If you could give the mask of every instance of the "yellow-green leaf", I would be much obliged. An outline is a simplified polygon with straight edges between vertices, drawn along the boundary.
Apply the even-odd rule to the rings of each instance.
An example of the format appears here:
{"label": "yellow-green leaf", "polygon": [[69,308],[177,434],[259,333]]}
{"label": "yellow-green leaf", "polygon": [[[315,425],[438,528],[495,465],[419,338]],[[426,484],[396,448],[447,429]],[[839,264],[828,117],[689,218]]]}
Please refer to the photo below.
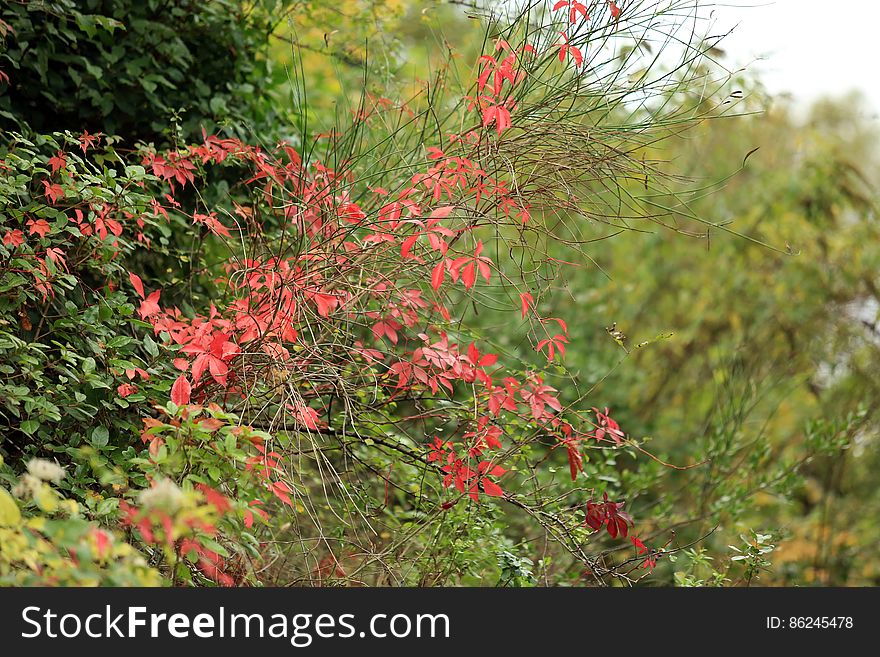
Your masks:
{"label": "yellow-green leaf", "polygon": [[21,520],[21,514],[17,504],[11,495],[4,489],[0,487],[0,526],[14,526],[19,524]]}

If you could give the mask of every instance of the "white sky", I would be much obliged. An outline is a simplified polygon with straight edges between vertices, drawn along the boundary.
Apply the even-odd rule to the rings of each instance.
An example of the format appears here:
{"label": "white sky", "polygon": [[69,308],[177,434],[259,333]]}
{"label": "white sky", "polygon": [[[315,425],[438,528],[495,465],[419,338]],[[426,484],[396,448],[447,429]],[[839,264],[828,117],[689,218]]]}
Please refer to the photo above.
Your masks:
{"label": "white sky", "polygon": [[796,100],[806,103],[823,95],[840,95],[854,89],[860,89],[869,101],[875,115],[880,109],[880,0],[731,0],[739,5],[715,5],[716,31],[738,25],[733,34],[720,44],[730,57],[729,64],[745,65],[757,57],[764,57],[749,68],[762,72],[761,78],[771,93],[791,93]]}

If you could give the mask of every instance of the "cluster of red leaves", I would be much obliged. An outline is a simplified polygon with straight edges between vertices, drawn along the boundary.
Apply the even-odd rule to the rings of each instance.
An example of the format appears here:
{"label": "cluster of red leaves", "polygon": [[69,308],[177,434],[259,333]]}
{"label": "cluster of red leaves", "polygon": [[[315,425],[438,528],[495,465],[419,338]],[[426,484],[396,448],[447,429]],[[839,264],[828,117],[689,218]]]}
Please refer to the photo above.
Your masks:
{"label": "cluster of red leaves", "polygon": [[[142,540],[147,544],[171,550],[181,558],[191,554],[195,555],[199,570],[206,576],[222,586],[233,586],[237,583],[234,577],[227,572],[222,558],[217,552],[206,547],[203,542],[204,538],[214,538],[219,533],[216,525],[207,521],[198,514],[185,509],[175,511],[173,517],[166,511],[158,508],[146,509],[139,509],[123,499],[120,503],[121,521],[123,526],[137,530]],[[198,488],[203,497],[203,504],[208,505],[218,518],[231,510],[232,506],[227,498],[215,490],[200,484]]]}
{"label": "cluster of red leaves", "polygon": [[603,412],[594,407],[593,410],[597,417],[595,428],[591,435],[596,442],[600,442],[607,437],[611,439],[617,447],[621,444],[625,435],[616,421],[610,417],[607,406]]}
{"label": "cluster of red leaves", "polygon": [[[139,274],[129,272],[129,281],[139,301],[138,313],[174,352],[175,379],[169,396],[179,406],[245,395],[267,360],[296,380],[309,380],[311,372],[346,360],[362,362],[361,375],[396,396],[455,394],[457,385],[475,395],[475,421],[461,431],[460,444],[434,439],[426,458],[442,472],[442,483],[473,500],[506,495],[497,480],[507,472],[498,462],[505,414],[513,414],[552,433],[566,449],[573,481],[585,469],[581,448],[587,438],[621,445],[625,435],[606,409],[586,432],[563,420],[564,410],[557,391],[537,372],[505,377],[497,355],[472,342],[460,344],[444,328],[452,319],[446,304],[451,287],[461,283],[464,295],[493,280],[495,266],[469,217],[475,210],[527,224],[531,219],[530,207],[503,179],[489,175],[472,156],[493,131],[498,138],[515,124],[514,92],[527,77],[526,59],[537,54],[530,44],[516,49],[499,39],[492,53],[479,57],[475,96],[468,107],[479,112],[482,129],[449,136],[447,145],[427,147],[427,162],[395,192],[376,187],[357,197],[351,173],[316,162],[309,164],[286,142],[268,150],[233,139],[204,135],[203,143],[143,156],[143,165],[167,185],[168,192],[150,202],[149,216],[137,217],[109,203],[86,203],[68,218],[95,248],[117,248],[120,239],[133,237],[148,250],[151,244],[143,231],[145,219],[169,221],[169,213],[187,217],[202,236],[231,241],[263,234],[268,227],[301,237],[302,248],[275,255],[229,261],[214,281],[226,301],[201,312],[185,314],[177,307],[162,306],[162,289],[147,290]],[[231,162],[244,171],[253,206],[238,205],[224,217],[208,207],[186,212],[174,194],[197,185],[204,170]],[[551,361],[564,355],[570,339],[564,319],[538,316],[534,295],[521,291],[518,306],[524,320],[531,312],[540,326],[559,325],[535,346]],[[281,479],[280,454],[253,440],[257,453],[248,463],[275,498],[292,507],[292,488]],[[293,422],[305,432],[326,428],[329,420],[320,387],[310,396],[284,404]],[[602,503],[587,502],[587,525],[624,538],[632,519],[606,497]],[[41,181],[47,203],[56,205],[66,198],[74,174],[68,166],[68,155],[61,150],[49,160],[51,178]],[[160,512],[141,513],[128,505],[123,511],[147,542],[170,541],[169,518]],[[225,584],[218,556],[192,539],[175,549],[197,553],[203,572]],[[42,241],[54,228],[41,219],[3,235],[4,245],[18,247],[34,236]],[[66,252],[46,247],[36,274],[38,289],[51,296],[48,260],[63,268]],[[325,347],[319,337],[341,325],[366,327],[363,333]],[[583,55],[563,31],[558,58],[583,65]],[[570,22],[589,19],[584,3],[557,2],[554,10],[567,8]],[[150,376],[136,369],[116,391],[125,398],[138,390],[135,379]],[[96,146],[102,136],[85,133],[78,140],[83,153]],[[252,526],[255,513],[266,517],[260,500],[253,500],[244,524]],[[154,457],[162,441],[145,431],[144,439]],[[224,503],[214,492],[202,491],[222,516]],[[391,107],[380,99],[359,121]],[[620,15],[615,3],[610,3],[613,19]],[[209,536],[215,527],[196,527]]]}
{"label": "cluster of red leaves", "polygon": [[630,540],[636,551],[637,556],[645,555],[641,565],[643,569],[653,570],[661,554],[660,550],[649,549],[642,540],[635,536],[630,536]]}
{"label": "cluster of red leaves", "polygon": [[[629,531],[629,527],[633,525],[632,519],[623,509],[625,502],[615,502],[609,501],[608,494],[604,493],[602,502],[587,501],[586,506],[584,524],[596,531],[600,531],[604,527],[611,538],[627,538]],[[629,536],[630,541],[635,548],[637,556],[645,555],[640,566],[645,569],[653,569],[660,555],[660,551],[650,550],[638,536]]]}
{"label": "cluster of red leaves", "polygon": [[[231,262],[216,282],[231,293],[234,300],[203,315],[186,316],[177,308],[161,307],[161,290],[147,291],[139,275],[130,272],[129,280],[140,301],[139,316],[152,324],[156,335],[166,335],[178,353],[173,365],[182,372],[171,387],[171,400],[179,405],[208,401],[213,389],[221,388],[225,394],[246,394],[240,383],[247,378],[242,352],[261,352],[289,372],[306,376],[311,365],[328,356],[299,337],[316,323],[350,320],[369,325],[373,339],[385,350],[365,346],[361,341],[335,346],[361,358],[374,367],[374,378],[400,395],[423,389],[452,392],[456,382],[484,385],[490,408],[495,405],[491,370],[498,358],[472,343],[466,349],[450,341],[444,330],[408,331],[449,318],[440,290],[447,278],[471,291],[479,277],[489,283],[493,264],[478,239],[472,251],[453,256],[450,247],[472,228],[463,223],[453,228],[455,205],[443,201],[492,202],[526,222],[529,211],[510,196],[505,182],[490,177],[467,158],[432,148],[427,169],[412,175],[409,185],[393,196],[376,188],[366,204],[355,203],[347,194],[335,191],[342,176],[318,163],[306,171],[298,154],[284,143],[272,154],[238,141],[206,138],[204,144],[165,154],[148,155],[144,162],[174,190],[195,184],[195,172],[203,165],[217,165],[230,157],[253,168],[248,184],[259,188],[268,205],[277,193],[292,194],[301,202],[284,206],[281,217],[273,217],[281,228],[306,235],[309,247],[293,257]],[[561,409],[561,404],[537,376],[524,385],[507,381],[506,388],[519,390],[519,402],[531,409],[534,418],[545,418],[548,408]],[[463,463],[452,478],[470,490],[498,496],[500,489],[489,477],[499,476],[504,469],[476,464],[472,474]],[[287,405],[290,415],[304,430],[319,429],[323,410],[299,401]],[[432,301],[417,284],[404,285],[395,270],[423,267],[431,270],[431,288],[436,296]],[[242,221],[258,232],[257,208],[237,208]],[[168,208],[156,199],[151,208],[157,216],[180,210],[167,194]],[[274,495],[290,505],[289,492],[281,481],[268,484]],[[193,213],[193,223],[210,226],[212,213]],[[390,264],[370,270],[364,267],[365,258]],[[264,454],[263,464],[274,468],[278,454]],[[221,240],[230,236],[226,227],[211,231]],[[489,439],[485,446],[500,446],[500,442]],[[124,387],[119,394],[131,394],[132,388]],[[348,281],[358,281],[356,292]]]}
{"label": "cluster of red leaves", "polygon": [[585,524],[598,532],[604,525],[610,537],[615,538],[618,536],[627,537],[629,526],[633,524],[631,517],[622,509],[626,502],[615,502],[609,501],[607,493],[604,493],[602,502],[595,502],[591,500],[586,503],[586,513]]}
{"label": "cluster of red leaves", "polygon": [[[566,10],[569,24],[574,24],[580,21],[586,21],[591,20],[586,5],[576,0],[560,0],[552,6],[553,11]],[[584,55],[580,48],[570,43],[570,37],[568,32],[559,32],[561,38],[557,46],[559,50],[558,55],[559,61],[564,63],[570,55],[577,68],[584,64]],[[621,11],[614,0],[608,0],[608,5],[612,21],[618,21]]]}
{"label": "cluster of red leaves", "polygon": [[[58,150],[48,161],[49,177],[34,182],[41,185],[46,204],[60,208],[64,205],[64,212],[57,214],[52,225],[44,218],[25,218],[26,235],[21,228],[7,229],[2,236],[2,242],[7,248],[18,249],[26,244],[31,247],[31,253],[23,250],[15,255],[20,259],[33,261],[34,265],[26,270],[35,280],[34,286],[46,300],[53,297],[56,278],[69,271],[67,261],[70,252],[75,251],[80,262],[87,258],[103,260],[101,253],[109,252],[111,258],[116,258],[121,250],[120,240],[128,229],[136,241],[149,246],[149,240],[144,233],[145,221],[159,216],[137,216],[110,200],[92,200],[80,197],[77,189],[78,171],[69,165],[67,152]],[[103,135],[86,132],[78,137],[79,145],[84,154],[98,146]],[[108,286],[113,289],[114,282],[108,280]]]}
{"label": "cluster of red leaves", "polygon": [[[579,21],[579,15],[581,21],[588,21],[590,19],[586,5],[576,0],[558,0],[552,7],[553,11],[567,8],[569,23],[573,24]],[[617,20],[622,12],[614,0],[606,0],[611,14],[612,20]]]}
{"label": "cluster of red leaves", "polygon": [[[237,295],[236,302],[202,316],[186,317],[176,308],[159,307],[160,290],[146,295],[140,277],[131,273],[130,280],[142,302],[138,313],[180,348],[174,365],[190,375],[177,381],[173,393],[176,402],[187,403],[207,372],[210,382],[234,392],[239,376],[229,365],[250,344],[293,369],[309,366],[308,346],[299,339],[301,329],[317,320],[333,320],[336,316],[369,323],[374,340],[401,347],[401,331],[431,322],[432,315],[449,318],[439,293],[447,277],[471,290],[479,277],[489,283],[493,262],[483,252],[483,243],[477,239],[472,252],[450,257],[450,245],[470,229],[467,225],[451,228],[455,205],[442,205],[425,210],[425,204],[470,198],[483,202],[490,200],[527,222],[528,210],[510,197],[505,182],[488,176],[469,159],[432,148],[430,156],[431,165],[393,198],[385,190],[375,189],[369,206],[360,206],[345,195],[330,193],[340,175],[320,165],[304,171],[297,153],[285,145],[273,156],[235,140],[207,140],[204,145],[149,161],[155,172],[177,186],[191,184],[189,162],[218,163],[231,156],[253,165],[256,174],[247,182],[260,184],[268,201],[279,185],[302,201],[285,209],[282,220],[292,229],[312,238],[311,247],[295,257],[246,260],[228,266],[221,283]],[[441,329],[435,336],[422,332],[408,338],[408,348],[387,353],[355,343],[350,350],[374,365],[385,362],[389,385],[402,393],[423,385],[436,394],[441,388],[452,392],[454,381],[479,381],[491,389],[491,377],[485,370],[495,364],[497,355],[481,353],[473,343],[464,354]],[[367,255],[373,263],[383,257],[392,267],[431,266],[431,286],[438,298],[430,302],[421,288],[398,285],[393,275],[379,271],[366,281],[369,307],[344,282],[361,274]],[[523,401],[532,404],[536,418],[541,416],[548,390],[522,390]],[[308,429],[318,426],[316,409],[300,405],[294,409]],[[307,350],[304,356],[293,360],[289,348],[296,343]],[[351,224],[367,230],[358,241],[349,228]],[[424,258],[433,253],[437,259],[432,266]],[[332,280],[321,273],[332,270]],[[253,217],[253,210],[241,214]],[[549,404],[561,409],[551,398]]]}
{"label": "cluster of red leaves", "polygon": [[[545,325],[552,321],[558,323],[562,332],[546,338],[540,341],[536,346],[536,351],[540,352],[546,348],[547,352],[548,361],[552,362],[556,354],[559,354],[560,358],[564,358],[565,354],[565,346],[569,343],[567,325],[564,320],[557,318],[541,318],[541,323]],[[523,313],[525,314],[526,308],[524,304]]]}
{"label": "cluster of red leaves", "polygon": [[559,445],[564,447],[567,453],[572,481],[576,480],[579,473],[584,471],[583,458],[581,451],[581,445],[586,440],[591,439],[598,443],[604,440],[606,436],[610,437],[617,447],[621,445],[625,436],[616,421],[609,416],[609,408],[605,409],[604,413],[593,407],[593,411],[597,417],[592,429],[584,432],[578,431],[569,423],[556,420],[551,423],[552,427],[558,431],[557,437],[559,441]]}
{"label": "cluster of red leaves", "polygon": [[[480,72],[477,79],[478,96],[469,98],[468,110],[478,109],[481,115],[482,127],[494,126],[499,138],[505,130],[513,126],[511,114],[516,108],[516,102],[510,92],[526,78],[526,72],[519,62],[520,57],[536,54],[533,46],[527,45],[518,51],[514,50],[505,40],[499,39],[495,46],[495,55],[484,54],[479,59]],[[506,96],[501,93],[505,88],[505,82],[507,87]]]}
{"label": "cluster of red leaves", "polygon": [[[477,461],[484,448],[489,446],[492,438],[486,439],[487,431],[482,431],[478,434],[469,434],[476,437],[466,457],[461,455],[454,449],[453,443],[436,438],[430,446],[428,461],[437,463],[444,474],[443,483],[444,488],[454,488],[463,494],[467,494],[473,501],[478,501],[480,491],[491,497],[500,497],[504,495],[502,488],[489,477],[501,477],[507,470],[487,460]],[[493,441],[500,447],[496,434]],[[471,467],[470,463],[474,463],[477,467]]]}
{"label": "cluster of red leaves", "polygon": [[[564,409],[556,391],[537,373],[529,373],[521,380],[507,375],[497,383],[498,357],[471,343],[466,349],[435,324],[451,320],[443,299],[447,281],[472,291],[480,279],[490,284],[495,265],[476,236],[468,249],[464,244],[475,225],[457,214],[456,208],[476,206],[525,223],[530,220],[529,207],[510,192],[507,182],[489,175],[465,153],[482,138],[481,134],[450,135],[448,148],[428,147],[428,164],[395,194],[379,187],[355,201],[350,174],[315,163],[307,167],[295,149],[284,143],[269,151],[234,140],[205,136],[204,143],[168,152],[144,155],[144,165],[168,184],[171,193],[151,204],[154,216],[168,216],[169,211],[183,212],[172,194],[196,183],[200,170],[231,160],[251,171],[246,183],[257,192],[254,207],[236,206],[234,231],[261,233],[267,220],[287,232],[304,236],[306,247],[291,256],[231,261],[216,281],[234,300],[203,314],[185,315],[177,308],[160,306],[161,289],[147,293],[140,278],[132,272],[129,279],[141,301],[138,315],[152,324],[156,334],[166,336],[177,353],[173,364],[180,372],[171,390],[171,400],[180,405],[208,402],[218,390],[224,395],[247,395],[244,382],[254,379],[244,354],[261,353],[299,380],[308,380],[311,367],[323,366],[329,358],[363,360],[374,381],[398,395],[454,393],[457,383],[472,387],[480,404],[477,426],[463,434],[461,448],[445,442],[442,455],[435,445],[428,457],[443,470],[443,483],[477,500],[480,492],[492,497],[504,494],[495,479],[506,471],[483,452],[500,448],[501,414],[514,413],[556,433],[567,450],[573,478],[584,469],[579,445],[587,436],[599,441],[609,436],[618,446],[624,434],[606,412],[598,412],[593,432],[578,432],[560,417]],[[526,78],[522,58],[536,53],[529,45],[516,49],[499,40],[493,54],[480,57],[476,99],[470,105],[480,109],[483,127],[500,134],[513,124],[511,92]],[[376,346],[366,346],[361,339],[334,345],[332,357],[303,335],[312,336],[334,321],[366,326]],[[326,426],[321,394],[287,403],[290,418],[306,431]],[[562,330],[538,342],[537,351],[547,351],[548,361],[564,355],[569,335],[563,319],[538,317],[540,325],[556,322]],[[234,229],[207,209],[190,215],[193,224],[225,241]],[[286,484],[267,475],[267,486],[282,503],[292,504]],[[263,450],[258,461],[266,473],[277,467],[279,454]],[[522,317],[535,311],[535,297],[524,291],[520,296]],[[566,40],[560,54],[570,52],[579,66],[583,58]],[[95,229],[116,234],[118,229],[105,218]],[[430,291],[423,286],[418,272],[427,272]],[[581,3],[569,3],[572,14],[581,14]],[[277,203],[278,198],[296,198],[296,203]],[[369,114],[383,110],[378,102]]]}

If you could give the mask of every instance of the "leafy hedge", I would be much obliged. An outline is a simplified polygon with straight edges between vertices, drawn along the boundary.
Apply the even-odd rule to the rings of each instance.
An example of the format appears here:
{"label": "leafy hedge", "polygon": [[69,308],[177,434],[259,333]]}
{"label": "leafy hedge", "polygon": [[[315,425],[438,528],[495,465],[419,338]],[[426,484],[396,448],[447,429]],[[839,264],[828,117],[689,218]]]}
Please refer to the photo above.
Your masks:
{"label": "leafy hedge", "polygon": [[71,129],[119,135],[131,144],[138,140],[165,142],[169,136],[188,138],[200,134],[202,127],[213,132],[218,124],[229,124],[241,130],[260,123],[265,107],[255,81],[264,77],[266,60],[261,56],[278,15],[273,16],[277,1],[243,3],[227,0],[208,2],[149,0],[143,2],[128,0],[47,1],[5,3],[0,12],[0,67],[9,81],[0,76],[0,127],[46,133]]}

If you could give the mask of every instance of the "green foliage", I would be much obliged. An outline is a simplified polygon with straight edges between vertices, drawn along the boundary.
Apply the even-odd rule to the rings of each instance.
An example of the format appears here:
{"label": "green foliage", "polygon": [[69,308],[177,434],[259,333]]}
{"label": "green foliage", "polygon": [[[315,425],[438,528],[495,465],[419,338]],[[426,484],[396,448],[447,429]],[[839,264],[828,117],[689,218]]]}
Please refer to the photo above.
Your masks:
{"label": "green foliage", "polygon": [[731,557],[731,562],[741,562],[744,568],[743,578],[746,586],[758,579],[761,573],[770,570],[772,565],[769,556],[777,547],[770,543],[771,535],[752,532],[752,536],[741,536],[741,547],[731,545],[730,549],[737,553]]}
{"label": "green foliage", "polygon": [[0,485],[0,586],[157,586],[161,581],[159,573],[148,565],[146,559],[121,536],[84,517],[80,505],[71,499],[65,499],[46,479],[46,475],[63,478],[63,470],[53,463],[34,459],[16,485],[16,493],[24,502],[19,502]]}
{"label": "green foliage", "polygon": [[142,391],[123,398],[116,389],[141,376],[137,371],[148,372],[159,348],[144,331],[131,298],[119,285],[128,277],[124,259],[136,242],[135,232],[116,235],[126,215],[143,217],[141,235],[152,234],[158,242],[167,240],[167,230],[149,214],[149,198],[142,186],[151,180],[140,166],[127,166],[111,146],[88,161],[71,149],[66,154],[69,170],[55,181],[59,196],[51,200],[46,197],[51,156],[78,142],[68,134],[28,141],[20,137],[1,152],[0,195],[4,202],[3,223],[5,228],[0,253],[4,263],[0,276],[0,369],[3,373],[0,419],[10,440],[4,447],[23,459],[52,452],[55,456],[70,455],[89,444],[106,458],[122,462],[129,457],[118,437],[137,429],[139,422],[129,408],[144,398]]}
{"label": "green foliage", "polygon": [[275,13],[276,1],[245,3],[223,0],[213,2],[104,0],[77,2],[70,0],[41,0],[37,2],[5,3],[0,13],[0,39],[5,47],[0,56],[0,67],[9,77],[8,85],[0,82],[0,127],[32,130],[40,134],[69,129],[120,135],[129,145],[138,140],[164,142],[171,138],[192,138],[204,129],[212,133],[220,126],[231,126],[241,134],[253,127],[266,127],[258,81],[266,75],[266,59],[259,56],[268,46],[268,36],[281,16]]}
{"label": "green foliage", "polygon": [[[876,275],[880,261],[876,184],[877,136],[853,99],[819,103],[805,119],[799,119],[781,102],[761,114],[708,121],[663,153],[647,151],[646,157],[673,158],[700,188],[704,181],[731,177],[727,184],[695,193],[657,197],[660,226],[632,225],[640,231],[604,243],[595,252],[596,268],[570,269],[566,277],[575,302],[590,310],[572,330],[572,342],[595,347],[571,352],[565,363],[609,401],[623,426],[642,438],[641,445],[663,461],[688,470],[674,470],[641,461],[636,471],[622,472],[627,488],[647,491],[637,503],[676,528],[676,543],[701,542],[725,573],[729,557],[726,546],[751,529],[774,534],[773,571],[762,574],[761,583],[876,584],[880,557],[875,548],[878,501],[873,484],[878,456],[876,413],[880,397],[875,374],[880,363],[876,326],[878,302]],[[610,327],[626,337],[613,353],[601,347],[615,342]],[[753,91],[749,103],[764,104],[758,89]],[[661,333],[670,337],[646,346],[644,342]],[[547,312],[564,314],[569,308],[559,303]],[[757,147],[742,171],[736,173],[746,155]],[[607,229],[596,223],[596,236]],[[696,580],[709,582],[705,572]]]}
{"label": "green foliage", "polygon": [[[9,548],[4,552],[3,574],[9,582],[38,582],[61,584],[131,584],[223,580],[204,560],[214,554],[235,564],[239,583],[252,578],[246,562],[256,557],[258,541],[250,528],[263,525],[263,485],[255,479],[257,446],[269,438],[240,427],[237,418],[217,409],[160,409],[144,421],[144,409],[152,399],[167,398],[174,374],[167,347],[143,317],[128,272],[137,251],[147,244],[170,261],[188,259],[188,251],[172,244],[172,229],[183,242],[190,226],[153,203],[160,180],[120,156],[109,138],[102,149],[65,133],[27,139],[15,135],[0,153],[0,198],[4,200],[0,249],[0,436],[0,478],[25,502],[22,516],[4,491],[2,502]],[[181,508],[176,508],[168,545],[145,538],[144,518],[127,511],[156,481],[183,488]],[[33,463],[59,463],[64,473],[52,486],[15,473]],[[106,551],[82,548],[99,530],[110,542]],[[116,527],[123,521],[141,532],[113,539],[106,527]],[[78,564],[62,564],[67,549],[83,555]],[[167,548],[174,544],[195,546],[183,555]],[[170,415],[169,425],[155,418],[160,411]]]}

